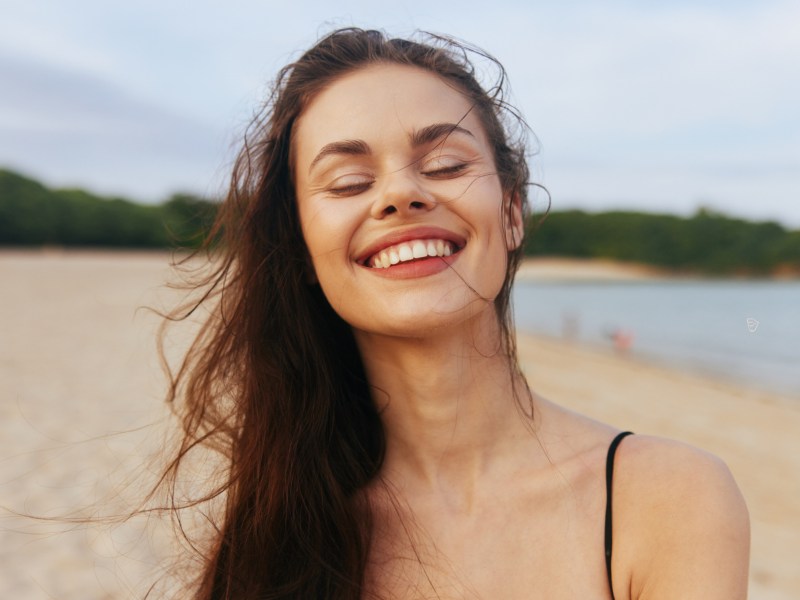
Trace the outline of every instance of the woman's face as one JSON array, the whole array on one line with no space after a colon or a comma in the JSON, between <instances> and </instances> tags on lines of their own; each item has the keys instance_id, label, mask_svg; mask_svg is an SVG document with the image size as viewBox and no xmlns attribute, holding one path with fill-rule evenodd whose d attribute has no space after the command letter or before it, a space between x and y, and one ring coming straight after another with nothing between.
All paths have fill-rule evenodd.
<instances>
[{"instance_id":1,"label":"woman's face","mask_svg":"<svg viewBox=\"0 0 800 600\"><path fill-rule=\"evenodd\" d=\"M373 65L343 76L323 90L302 113L295 127L292 147L297 200L302 229L317 279L331 305L356 331L405 336L426 336L439 328L461 323L478 315L495 317L492 302L501 288L506 270L507 252L521 236L504 225L504 204L508 205L496 173L492 151L479 118L464 95L432 73L411 66ZM517 227L520 221L518 211L512 209Z\"/></svg>"}]
</instances>

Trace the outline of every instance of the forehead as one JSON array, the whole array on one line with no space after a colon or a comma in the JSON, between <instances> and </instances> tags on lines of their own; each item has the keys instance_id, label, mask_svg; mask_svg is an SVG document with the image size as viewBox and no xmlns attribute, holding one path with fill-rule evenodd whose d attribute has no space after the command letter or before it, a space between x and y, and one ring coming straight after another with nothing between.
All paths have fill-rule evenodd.
<instances>
[{"instance_id":1,"label":"forehead","mask_svg":"<svg viewBox=\"0 0 800 600\"><path fill-rule=\"evenodd\" d=\"M483 129L470 101L456 86L433 73L417 67L391 64L385 65L379 64L365 67L336 79L313 99L300 116L294 131L294 144L297 157L301 163L305 155L332 141L347 139L379 140L399 131L409 132L434 123L459 123L473 131L476 136L483 135Z\"/></svg>"}]
</instances>

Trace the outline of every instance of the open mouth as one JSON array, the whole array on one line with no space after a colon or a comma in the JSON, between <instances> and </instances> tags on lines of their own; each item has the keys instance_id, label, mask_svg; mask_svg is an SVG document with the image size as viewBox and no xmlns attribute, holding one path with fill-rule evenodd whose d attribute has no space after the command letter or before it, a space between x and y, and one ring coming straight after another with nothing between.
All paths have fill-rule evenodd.
<instances>
[{"instance_id":1,"label":"open mouth","mask_svg":"<svg viewBox=\"0 0 800 600\"><path fill-rule=\"evenodd\" d=\"M429 258L448 257L463 249L451 241L437 238L421 239L399 243L385 248L366 259L363 263L370 268L385 269L398 264L424 260Z\"/></svg>"}]
</instances>

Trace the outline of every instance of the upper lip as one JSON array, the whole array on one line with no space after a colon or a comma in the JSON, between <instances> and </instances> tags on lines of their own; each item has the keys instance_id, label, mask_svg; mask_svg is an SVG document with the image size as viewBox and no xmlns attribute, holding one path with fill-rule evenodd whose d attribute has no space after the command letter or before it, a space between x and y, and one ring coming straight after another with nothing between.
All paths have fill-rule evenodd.
<instances>
[{"instance_id":1,"label":"upper lip","mask_svg":"<svg viewBox=\"0 0 800 600\"><path fill-rule=\"evenodd\" d=\"M408 241L430 239L440 239L452 242L459 250L467 243L465 238L451 231L438 227L416 227L410 229L395 231L379 238L373 242L357 255L356 261L360 264L365 265L368 259L385 248Z\"/></svg>"}]
</instances>

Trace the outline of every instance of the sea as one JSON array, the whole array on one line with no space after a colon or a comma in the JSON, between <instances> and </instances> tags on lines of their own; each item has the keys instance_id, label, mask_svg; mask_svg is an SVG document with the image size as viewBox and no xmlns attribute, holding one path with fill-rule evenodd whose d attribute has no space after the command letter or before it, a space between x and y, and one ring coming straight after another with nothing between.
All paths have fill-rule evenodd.
<instances>
[{"instance_id":1,"label":"sea","mask_svg":"<svg viewBox=\"0 0 800 600\"><path fill-rule=\"evenodd\" d=\"M566 339L594 346L604 346L659 364L708 375L717 376L752 387L783 393L800 399L800 281L688 280L659 280L655 281L574 282L552 281L517 281L513 294L515 319L518 331Z\"/></svg>"}]
</instances>

